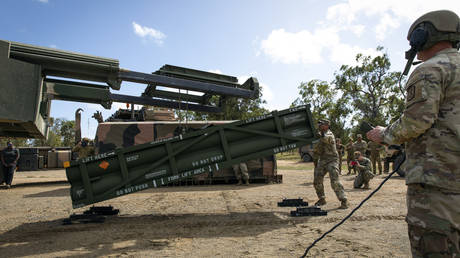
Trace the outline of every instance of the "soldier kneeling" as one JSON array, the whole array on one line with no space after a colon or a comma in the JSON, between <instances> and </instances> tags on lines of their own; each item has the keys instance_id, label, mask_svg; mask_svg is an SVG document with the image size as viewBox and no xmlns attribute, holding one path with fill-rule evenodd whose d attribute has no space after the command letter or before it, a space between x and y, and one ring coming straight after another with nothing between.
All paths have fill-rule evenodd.
<instances>
[{"instance_id":1,"label":"soldier kneeling","mask_svg":"<svg viewBox=\"0 0 460 258\"><path fill-rule=\"evenodd\" d=\"M369 189L369 182L374 176L372 172L371 161L367 158L362 155L361 152L357 151L355 152L354 153L354 161L350 162L350 167L356 168L359 172L354 181L354 188L361 188L362 185L364 189Z\"/></svg>"}]
</instances>

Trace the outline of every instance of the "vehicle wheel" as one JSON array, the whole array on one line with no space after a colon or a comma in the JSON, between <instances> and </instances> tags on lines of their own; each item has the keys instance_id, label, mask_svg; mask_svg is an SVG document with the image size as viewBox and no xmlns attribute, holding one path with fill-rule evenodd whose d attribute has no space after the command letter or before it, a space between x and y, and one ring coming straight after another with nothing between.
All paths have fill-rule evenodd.
<instances>
[{"instance_id":1,"label":"vehicle wheel","mask_svg":"<svg viewBox=\"0 0 460 258\"><path fill-rule=\"evenodd\" d=\"M305 162L311 162L313 160L311 156L308 154L304 154L302 157L302 161Z\"/></svg>"}]
</instances>

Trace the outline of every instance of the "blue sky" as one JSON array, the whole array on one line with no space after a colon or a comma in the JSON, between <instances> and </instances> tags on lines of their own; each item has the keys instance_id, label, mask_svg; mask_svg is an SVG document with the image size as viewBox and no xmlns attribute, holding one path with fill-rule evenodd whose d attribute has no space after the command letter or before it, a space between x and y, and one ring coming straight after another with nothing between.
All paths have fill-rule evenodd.
<instances>
[{"instance_id":1,"label":"blue sky","mask_svg":"<svg viewBox=\"0 0 460 258\"><path fill-rule=\"evenodd\" d=\"M262 85L268 109L285 109L296 99L300 82L315 79L330 81L341 64L353 64L355 53L377 55L376 47L382 45L390 57L393 72L402 70L405 63L404 52L409 48L406 38L407 29L416 18L429 11L441 9L448 9L460 14L460 1L354 1L323 1L315 0L295 1L243 0L221 1L128 1L12 0L2 1L0 21L1 27L0 39L8 40L88 54L118 59L122 68L144 72L153 72L165 64L182 66L236 76L243 80L249 76L256 76ZM101 106L82 103L53 101L51 116L73 119L75 110L80 107L84 109L82 116L82 135L93 138L98 123L90 116L97 110L103 111L105 118L125 104L114 104L112 110L104 110ZM146 88L143 84L124 83L117 93L139 95Z\"/></svg>"}]
</instances>

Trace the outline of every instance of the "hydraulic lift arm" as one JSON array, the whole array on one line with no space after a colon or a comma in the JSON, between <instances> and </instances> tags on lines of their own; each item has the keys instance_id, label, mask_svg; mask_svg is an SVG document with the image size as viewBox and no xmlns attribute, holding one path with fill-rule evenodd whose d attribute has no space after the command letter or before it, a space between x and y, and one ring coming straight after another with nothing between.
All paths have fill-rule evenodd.
<instances>
[{"instance_id":1,"label":"hydraulic lift arm","mask_svg":"<svg viewBox=\"0 0 460 258\"><path fill-rule=\"evenodd\" d=\"M154 106L203 112L221 112L226 98L230 97L255 99L259 97L259 85L256 78L249 78L244 84L239 84L236 77L169 65L165 65L159 70L151 74L127 70L120 68L118 60L41 47L14 42L0 40L0 88L4 91L0 96L0 136L12 136L34 138L46 138L48 126L46 122L49 116L51 100L55 99L88 103L97 103L108 109L113 102L119 102ZM109 90L119 90L123 81L146 84L146 88L142 96L134 96L113 93ZM13 105L26 103L20 110L13 110L9 108ZM213 104L209 101L213 95L218 98L217 104Z\"/></svg>"}]
</instances>

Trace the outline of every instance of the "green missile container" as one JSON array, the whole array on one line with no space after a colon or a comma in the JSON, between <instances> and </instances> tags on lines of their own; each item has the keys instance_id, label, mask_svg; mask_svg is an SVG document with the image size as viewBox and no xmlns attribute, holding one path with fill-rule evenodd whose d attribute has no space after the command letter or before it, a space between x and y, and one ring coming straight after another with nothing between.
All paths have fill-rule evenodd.
<instances>
[{"instance_id":1,"label":"green missile container","mask_svg":"<svg viewBox=\"0 0 460 258\"><path fill-rule=\"evenodd\" d=\"M213 172L241 162L274 154L296 148L312 142L316 139L316 131L312 123L311 114L308 106L303 106L276 112L246 120L212 127L167 139L129 147L70 162L66 170L66 174L71 186L70 192L74 208L87 205L145 189L151 187L157 187L205 172Z\"/></svg>"}]
</instances>

